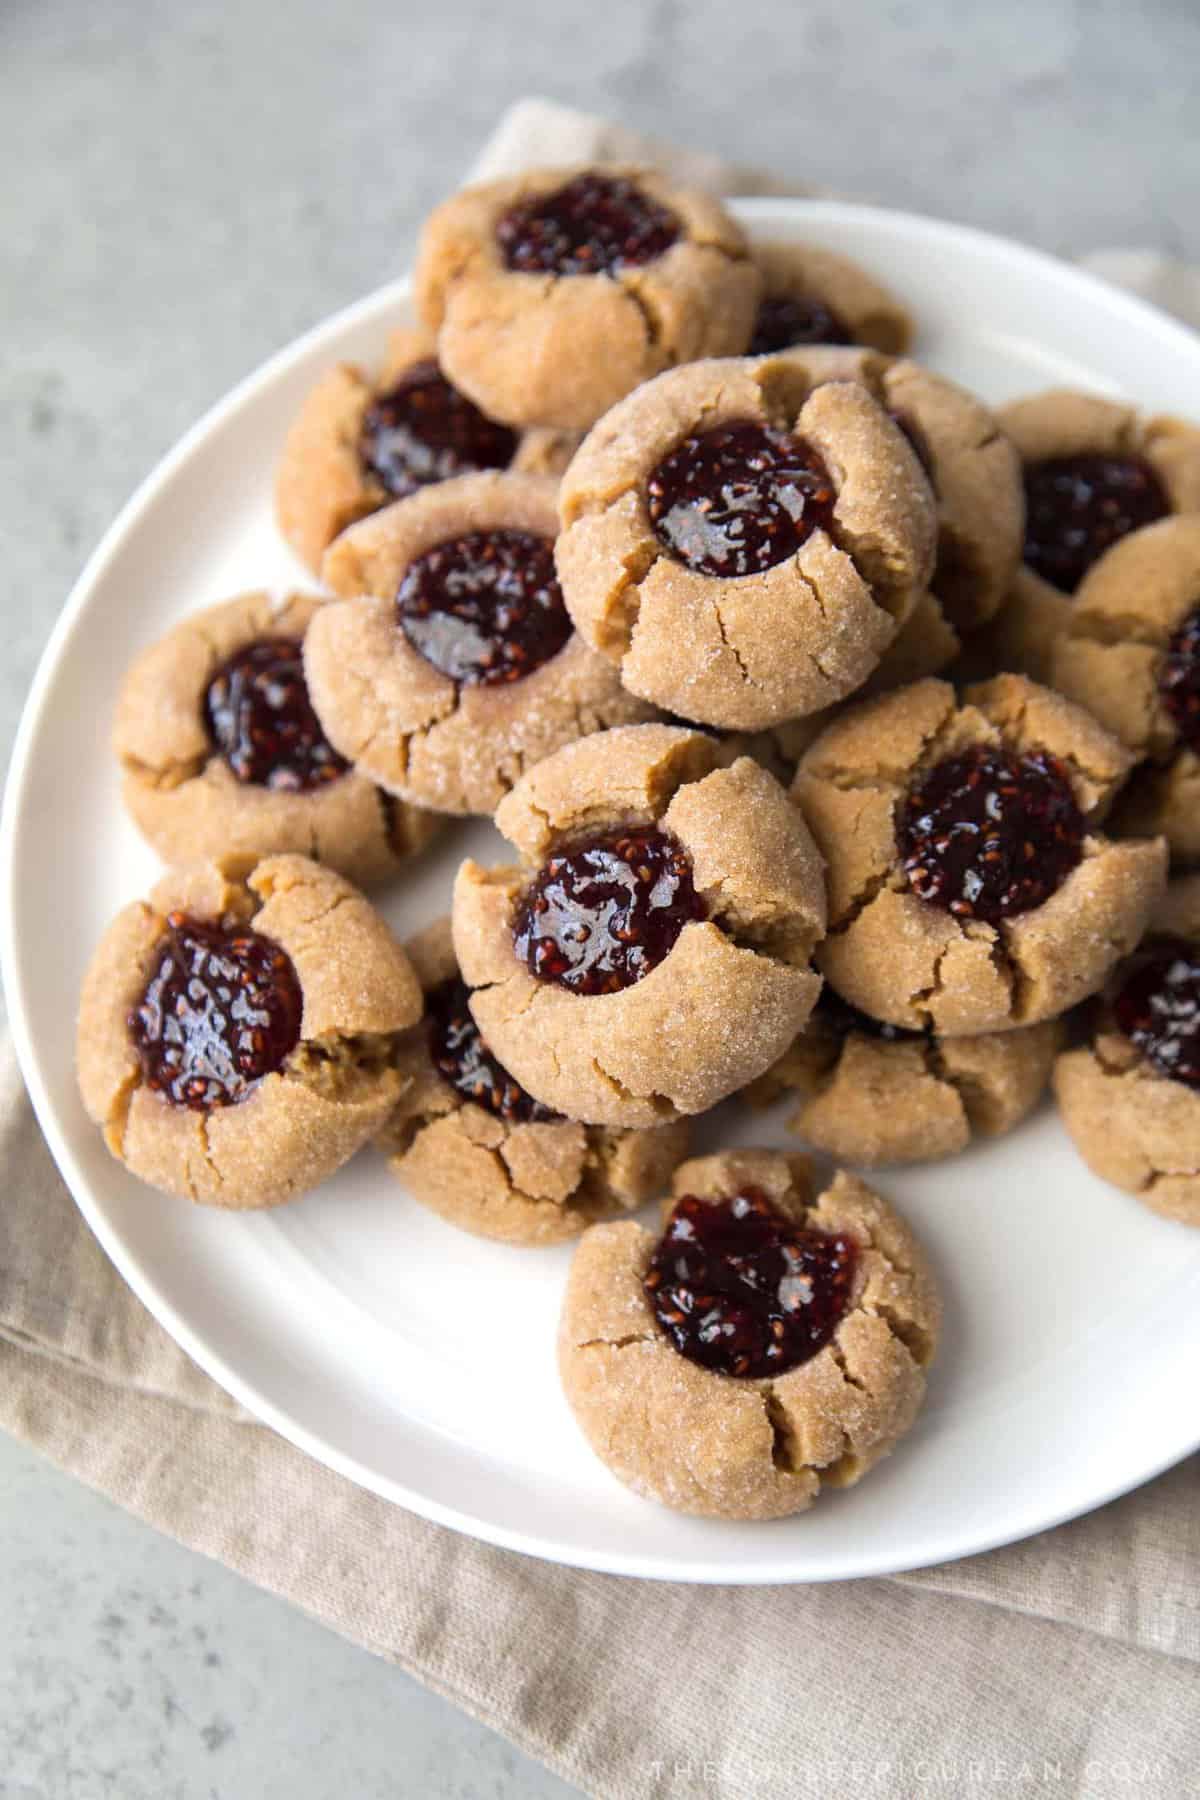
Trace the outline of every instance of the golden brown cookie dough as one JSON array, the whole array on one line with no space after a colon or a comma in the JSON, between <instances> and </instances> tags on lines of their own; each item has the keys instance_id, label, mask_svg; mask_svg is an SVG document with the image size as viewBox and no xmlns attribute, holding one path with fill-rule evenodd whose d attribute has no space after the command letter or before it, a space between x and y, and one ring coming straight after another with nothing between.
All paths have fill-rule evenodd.
<instances>
[{"instance_id":1,"label":"golden brown cookie dough","mask_svg":"<svg viewBox=\"0 0 1200 1800\"><path fill-rule=\"evenodd\" d=\"M1079 455L1133 456L1144 460L1159 478L1172 513L1200 511L1200 429L1176 418L1143 416L1128 404L1068 390L1051 390L1013 402L997 411L999 425L1015 446L1025 468L1048 460ZM1073 599L1023 562L1016 572L1005 603L990 628L968 646L964 669L968 675L1015 670L1047 684L1053 679L1053 644L1070 619Z\"/></svg>"},{"instance_id":2,"label":"golden brown cookie dough","mask_svg":"<svg viewBox=\"0 0 1200 1800\"><path fill-rule=\"evenodd\" d=\"M698 190L681 190L650 169L551 168L534 170L465 190L436 208L424 227L414 277L417 308L436 337L438 357L452 381L490 415L516 425L539 425L570 431L585 430L623 395L672 364L741 352L749 344L761 283L742 231L715 198ZM597 180L644 196L653 208L664 208L679 228L674 243L648 261L622 261L600 273L558 273L509 267L496 230L515 208L546 201L572 184Z\"/></svg>"},{"instance_id":3,"label":"golden brown cookie dough","mask_svg":"<svg viewBox=\"0 0 1200 1800\"><path fill-rule=\"evenodd\" d=\"M390 335L384 365L375 380L355 364L341 363L327 370L306 398L286 437L276 476L275 501L280 533L314 573L319 573L325 549L347 526L383 507L397 497L363 458L364 419L373 403L386 396L408 376L437 376L434 336L422 328L401 327ZM560 475L578 442L577 435L536 429L513 435L509 466L521 472Z\"/></svg>"},{"instance_id":4,"label":"golden brown cookie dough","mask_svg":"<svg viewBox=\"0 0 1200 1800\"><path fill-rule=\"evenodd\" d=\"M443 482L384 509L341 534L325 558L324 579L344 601L325 608L306 640L306 670L313 700L330 741L361 773L390 793L443 813L489 814L526 769L574 738L611 726L649 719L654 709L623 690L617 672L571 631L559 651L522 678L491 685L455 681L416 649L397 624L396 593L412 563L427 553L469 533L516 530L552 541L557 528L553 481L541 476L481 473Z\"/></svg>"},{"instance_id":5,"label":"golden brown cookie dough","mask_svg":"<svg viewBox=\"0 0 1200 1800\"><path fill-rule=\"evenodd\" d=\"M432 1013L399 1043L394 1064L406 1087L377 1144L389 1155L389 1169L413 1197L452 1224L479 1236L521 1246L541 1246L570 1240L592 1223L631 1211L664 1190L675 1167L687 1153L689 1130L686 1120L643 1131L585 1125L554 1115L530 1099L491 1056L471 1023L464 1025L456 1004L440 1042L445 1056L458 1055L461 1074L457 1083L438 1069L431 1035L439 1023L438 995L454 1002L466 993L459 981L448 919L443 919L406 945ZM475 1100L464 1096L467 1088L485 1097Z\"/></svg>"},{"instance_id":6,"label":"golden brown cookie dough","mask_svg":"<svg viewBox=\"0 0 1200 1800\"><path fill-rule=\"evenodd\" d=\"M336 1170L380 1129L399 1096L402 1080L392 1066L396 1035L412 1026L422 1012L420 987L402 950L367 900L339 875L303 857L283 854L249 865L245 859L195 865L166 875L145 901L129 905L116 916L101 940L84 978L77 1031L77 1072L83 1102L114 1156L149 1185L200 1202L234 1209L275 1205L310 1189ZM178 926L192 922L254 933L290 963L302 1002L298 1040L280 1064L251 1082L234 1104L179 1104L150 1085L150 1073L132 1038L130 1019L144 1004L160 1017L148 994ZM205 1056L186 1065L204 1089L204 1070L227 1073L213 1001ZM245 1003L234 1000L227 1016L245 1021ZM263 1023L261 1011L242 1027L244 1037Z\"/></svg>"},{"instance_id":7,"label":"golden brown cookie dough","mask_svg":"<svg viewBox=\"0 0 1200 1800\"><path fill-rule=\"evenodd\" d=\"M464 978L475 991L470 1008L494 1054L530 1094L563 1114L592 1123L646 1127L705 1110L770 1066L806 1019L820 987L809 961L825 923L821 864L806 827L777 782L749 757L720 768L720 746L700 733L659 724L605 732L568 746L530 771L497 810L496 825L522 855L522 865L486 869L469 860L459 870L453 902L454 944ZM684 852L702 917L688 917L662 958L630 986L583 994L533 975L514 949L514 915L551 860L590 838L647 828L667 834Z\"/></svg>"},{"instance_id":8,"label":"golden brown cookie dough","mask_svg":"<svg viewBox=\"0 0 1200 1800\"><path fill-rule=\"evenodd\" d=\"M932 572L936 520L929 485L909 443L861 381L828 379L823 352L794 352L772 357L701 362L668 372L616 406L585 439L562 481L557 559L566 603L583 638L619 666L625 687L679 716L726 728L754 731L829 706L856 689L872 673ZM695 436L745 424L798 436L821 458L833 492L828 528L819 522L793 553L758 572L723 577L684 563L655 531L649 489L657 467Z\"/></svg>"},{"instance_id":9,"label":"golden brown cookie dough","mask_svg":"<svg viewBox=\"0 0 1200 1800\"><path fill-rule=\"evenodd\" d=\"M1189 697L1200 690L1200 667L1180 629L1200 609L1200 514L1173 516L1131 534L1100 559L1081 583L1052 651L1053 685L1088 709L1132 751L1139 763L1120 801L1113 821L1120 831L1139 835L1164 834L1174 857L1184 863L1200 860L1200 712L1188 713ZM1191 742L1180 729L1192 717Z\"/></svg>"},{"instance_id":10,"label":"golden brown cookie dough","mask_svg":"<svg viewBox=\"0 0 1200 1800\"><path fill-rule=\"evenodd\" d=\"M1140 954L1115 973L1104 1001L1096 1005L1090 1042L1061 1054L1054 1068L1054 1086L1063 1120L1085 1162L1098 1176L1133 1194L1155 1212L1189 1225L1200 1226L1200 1086L1170 1076L1120 1028L1114 1004L1124 982L1142 961ZM1144 948L1151 955L1157 941L1181 939L1193 947L1193 967L1200 942L1200 876L1174 881L1156 912ZM1172 1010L1179 1019L1182 1005L1196 1005L1198 982L1186 978L1175 990Z\"/></svg>"},{"instance_id":11,"label":"golden brown cookie dough","mask_svg":"<svg viewBox=\"0 0 1200 1800\"><path fill-rule=\"evenodd\" d=\"M888 354L904 354L913 336L913 320L894 295L854 260L819 246L785 240L758 240L753 246L753 257L763 277L763 292L750 349L752 354L771 353L798 345L841 344L867 346Z\"/></svg>"},{"instance_id":12,"label":"golden brown cookie dough","mask_svg":"<svg viewBox=\"0 0 1200 1800\"><path fill-rule=\"evenodd\" d=\"M931 1033L913 1034L877 1022L851 1008L827 986L809 1022L776 1065L745 1091L751 1106L768 1106L786 1091L801 1096L787 1126L806 1143L840 1161L864 1167L930 1161L960 1153L975 1136L993 1137L1011 1130L1033 1110L1045 1090L1063 1033L1057 1020L1013 1031L970 1037L941 1037Z\"/></svg>"},{"instance_id":13,"label":"golden brown cookie dough","mask_svg":"<svg viewBox=\"0 0 1200 1800\"><path fill-rule=\"evenodd\" d=\"M830 1341L814 1355L778 1376L738 1378L703 1366L678 1351L659 1322L644 1284L658 1239L633 1221L599 1225L585 1233L571 1263L559 1333L559 1368L567 1400L591 1447L615 1476L636 1492L686 1514L763 1520L805 1511L823 1488L851 1486L895 1447L916 1418L940 1332L941 1307L932 1272L911 1230L887 1202L843 1171L816 1197L806 1157L748 1150L695 1159L676 1170L672 1193L712 1203L755 1189L798 1227L851 1238L858 1252L846 1309Z\"/></svg>"},{"instance_id":14,"label":"golden brown cookie dough","mask_svg":"<svg viewBox=\"0 0 1200 1800\"><path fill-rule=\"evenodd\" d=\"M225 662L250 646L279 639L298 645L325 603L317 596L293 593L277 598L262 591L243 594L190 616L137 658L123 681L116 710L112 743L124 771L122 790L125 805L149 843L169 865L203 858L293 852L308 855L366 886L386 878L429 842L441 825L435 815L395 800L352 769L308 787L270 784L290 777L274 768L266 781L240 777L217 747L205 721L205 697Z\"/></svg>"},{"instance_id":15,"label":"golden brown cookie dough","mask_svg":"<svg viewBox=\"0 0 1200 1800\"><path fill-rule=\"evenodd\" d=\"M1165 881L1166 848L1162 840L1113 842L1099 831L1099 821L1130 766L1128 753L1081 708L1019 676L1004 676L969 691L960 705L950 684L931 679L846 710L805 755L792 790L828 863L829 934L817 952L817 964L842 997L874 1017L911 1030L932 1029L942 1036L978 1035L1055 1017L1100 987L1118 959L1136 944ZM897 813L914 786L946 760L971 754L975 746L993 746L1021 757L1043 753L1056 761L1082 818L1081 858L1044 900L990 922L919 899L903 869L897 838ZM1035 845L1034 870L1043 867L1043 847Z\"/></svg>"}]
</instances>

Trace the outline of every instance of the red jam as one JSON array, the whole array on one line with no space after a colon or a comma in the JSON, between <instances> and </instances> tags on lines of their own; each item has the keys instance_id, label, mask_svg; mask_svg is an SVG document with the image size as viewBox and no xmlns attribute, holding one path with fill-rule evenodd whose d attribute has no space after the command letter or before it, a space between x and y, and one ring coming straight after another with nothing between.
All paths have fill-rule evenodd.
<instances>
[{"instance_id":1,"label":"red jam","mask_svg":"<svg viewBox=\"0 0 1200 1800\"><path fill-rule=\"evenodd\" d=\"M303 1004L299 981L291 960L277 943L235 922L203 923L178 912L170 914L155 969L128 1020L129 1035L142 1063L146 1085L173 1104L203 1112L242 1101L263 1077L280 1067L299 1041Z\"/></svg>"},{"instance_id":2,"label":"red jam","mask_svg":"<svg viewBox=\"0 0 1200 1800\"><path fill-rule=\"evenodd\" d=\"M1025 563L1053 587L1072 595L1089 569L1108 548L1130 533L1161 518L1170 511L1169 501L1155 470L1140 457L1088 454L1044 460L1027 465L1024 476L1026 500Z\"/></svg>"},{"instance_id":3,"label":"red jam","mask_svg":"<svg viewBox=\"0 0 1200 1800\"><path fill-rule=\"evenodd\" d=\"M1184 620L1172 635L1158 674L1158 684L1163 703L1185 745L1200 753L1200 608Z\"/></svg>"},{"instance_id":4,"label":"red jam","mask_svg":"<svg viewBox=\"0 0 1200 1800\"><path fill-rule=\"evenodd\" d=\"M680 562L699 572L723 578L758 573L787 559L818 529L829 530L837 495L822 460L807 442L777 428L744 419L687 437L656 466L646 483L649 512L657 538Z\"/></svg>"},{"instance_id":5,"label":"red jam","mask_svg":"<svg viewBox=\"0 0 1200 1800\"><path fill-rule=\"evenodd\" d=\"M939 762L923 776L900 805L896 836L905 871L915 895L960 917L994 923L1038 906L1052 895L1081 860L1085 825L1063 764L1043 750L1020 754L1002 747L979 745Z\"/></svg>"},{"instance_id":6,"label":"red jam","mask_svg":"<svg viewBox=\"0 0 1200 1800\"><path fill-rule=\"evenodd\" d=\"M508 467L517 449L517 436L509 428L491 420L445 378L432 359L410 366L393 386L375 396L365 411L358 450L364 470L394 499L405 497L426 485L471 472Z\"/></svg>"},{"instance_id":7,"label":"red jam","mask_svg":"<svg viewBox=\"0 0 1200 1800\"><path fill-rule=\"evenodd\" d=\"M1172 938L1155 941L1131 961L1112 1006L1117 1026L1161 1074L1194 1088L1200 1088L1200 954L1194 944Z\"/></svg>"},{"instance_id":8,"label":"red jam","mask_svg":"<svg viewBox=\"0 0 1200 1800\"><path fill-rule=\"evenodd\" d=\"M799 1227L779 1212L759 1189L751 1188L713 1204L687 1195L676 1204L643 1282L658 1322L678 1352L699 1365L727 1376L754 1378L777 1376L813 1358L833 1337L849 1306L858 1248L851 1238Z\"/></svg>"},{"instance_id":9,"label":"red jam","mask_svg":"<svg viewBox=\"0 0 1200 1800\"><path fill-rule=\"evenodd\" d=\"M438 1072L465 1099L483 1107L497 1118L513 1123L552 1121L562 1117L531 1097L501 1065L483 1041L469 1007L469 990L461 978L453 978L432 991L427 1000L431 1055Z\"/></svg>"},{"instance_id":10,"label":"red jam","mask_svg":"<svg viewBox=\"0 0 1200 1800\"><path fill-rule=\"evenodd\" d=\"M524 678L560 651L570 637L572 629L555 572L552 539L521 530L499 529L473 532L435 546L408 565L397 592L397 622L414 649L438 670L461 685L501 686Z\"/></svg>"},{"instance_id":11,"label":"red jam","mask_svg":"<svg viewBox=\"0 0 1200 1800\"><path fill-rule=\"evenodd\" d=\"M686 923L706 917L705 905L694 889L690 858L671 836L651 827L616 831L551 856L517 904L513 925L515 953L534 976L585 996L611 993L634 985L665 959Z\"/></svg>"},{"instance_id":12,"label":"red jam","mask_svg":"<svg viewBox=\"0 0 1200 1800\"><path fill-rule=\"evenodd\" d=\"M681 224L672 212L650 199L636 183L624 177L585 172L550 194L518 203L499 219L495 235L509 270L557 275L606 274L623 265L645 265L662 255L678 240Z\"/></svg>"},{"instance_id":13,"label":"red jam","mask_svg":"<svg viewBox=\"0 0 1200 1800\"><path fill-rule=\"evenodd\" d=\"M877 1040L889 1042L920 1038L924 1035L874 1018L849 1003L825 982L814 1012L814 1022L827 1037L843 1041L852 1034L864 1035Z\"/></svg>"},{"instance_id":14,"label":"red jam","mask_svg":"<svg viewBox=\"0 0 1200 1800\"><path fill-rule=\"evenodd\" d=\"M790 296L767 296L761 301L748 354L756 355L778 352L797 346L835 345L848 346L856 342L849 329L833 310L815 296Z\"/></svg>"},{"instance_id":15,"label":"red jam","mask_svg":"<svg viewBox=\"0 0 1200 1800\"><path fill-rule=\"evenodd\" d=\"M341 777L351 766L328 743L312 706L304 678L301 643L297 640L271 637L244 646L219 667L208 684L203 705L205 725L213 745L239 781L277 791L306 792Z\"/></svg>"}]
</instances>

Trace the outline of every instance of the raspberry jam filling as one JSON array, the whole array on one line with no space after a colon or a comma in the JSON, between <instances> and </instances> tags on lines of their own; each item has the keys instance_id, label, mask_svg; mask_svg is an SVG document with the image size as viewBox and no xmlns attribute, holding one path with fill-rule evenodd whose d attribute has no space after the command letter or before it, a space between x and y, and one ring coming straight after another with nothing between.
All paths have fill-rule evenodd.
<instances>
[{"instance_id":1,"label":"raspberry jam filling","mask_svg":"<svg viewBox=\"0 0 1200 1800\"><path fill-rule=\"evenodd\" d=\"M782 351L795 346L834 345L850 346L856 341L849 329L833 310L815 296L767 296L761 301L748 354L757 355Z\"/></svg>"},{"instance_id":2,"label":"raspberry jam filling","mask_svg":"<svg viewBox=\"0 0 1200 1800\"><path fill-rule=\"evenodd\" d=\"M1165 707L1185 744L1194 751L1200 752L1200 608L1184 620L1172 635L1158 674L1158 686Z\"/></svg>"},{"instance_id":3,"label":"raspberry jam filling","mask_svg":"<svg viewBox=\"0 0 1200 1800\"><path fill-rule=\"evenodd\" d=\"M758 573L787 559L818 529L829 529L837 496L823 462L810 444L782 430L743 419L686 438L657 465L646 482L649 512L657 538L680 562L699 572L722 578Z\"/></svg>"},{"instance_id":4,"label":"raspberry jam filling","mask_svg":"<svg viewBox=\"0 0 1200 1800\"><path fill-rule=\"evenodd\" d=\"M960 917L993 923L1043 904L1080 861L1085 827L1064 766L1044 750L1020 754L1001 747L978 745L934 765L902 800L897 819L897 839L903 866L915 895Z\"/></svg>"},{"instance_id":5,"label":"raspberry jam filling","mask_svg":"<svg viewBox=\"0 0 1200 1800\"><path fill-rule=\"evenodd\" d=\"M1025 563L1046 581L1064 593L1073 594L1089 569L1108 548L1130 533L1165 516L1171 508L1156 471L1139 457L1090 454L1044 460L1027 465L1024 474L1026 505Z\"/></svg>"},{"instance_id":6,"label":"raspberry jam filling","mask_svg":"<svg viewBox=\"0 0 1200 1800\"><path fill-rule=\"evenodd\" d=\"M397 622L413 648L438 670L463 686L501 686L529 675L563 648L572 629L555 572L552 540L523 530L496 529L469 533L435 546L408 565L396 595Z\"/></svg>"},{"instance_id":7,"label":"raspberry jam filling","mask_svg":"<svg viewBox=\"0 0 1200 1800\"><path fill-rule=\"evenodd\" d=\"M687 922L706 918L706 907L694 887L690 857L672 837L652 827L613 831L567 849L549 858L518 902L513 923L515 953L534 976L584 996L611 993L634 985L665 959Z\"/></svg>"},{"instance_id":8,"label":"raspberry jam filling","mask_svg":"<svg viewBox=\"0 0 1200 1800\"><path fill-rule=\"evenodd\" d=\"M438 986L427 998L431 1055L438 1072L465 1099L479 1105L497 1117L511 1123L552 1121L562 1117L532 1098L499 1063L483 1041L469 1007L469 991L462 979L454 978Z\"/></svg>"},{"instance_id":9,"label":"raspberry jam filling","mask_svg":"<svg viewBox=\"0 0 1200 1800\"><path fill-rule=\"evenodd\" d=\"M566 275L610 273L621 265L644 265L663 255L680 237L680 222L671 211L650 199L636 183L624 177L585 172L551 193L519 203L503 214L496 226L496 237L507 267L514 271Z\"/></svg>"},{"instance_id":10,"label":"raspberry jam filling","mask_svg":"<svg viewBox=\"0 0 1200 1800\"><path fill-rule=\"evenodd\" d=\"M779 1375L815 1356L831 1339L848 1309L858 1248L850 1237L801 1228L781 1214L760 1190L749 1188L714 1204L687 1195L676 1204L643 1280L658 1323L679 1353L703 1367L730 1376L752 1378Z\"/></svg>"},{"instance_id":11,"label":"raspberry jam filling","mask_svg":"<svg viewBox=\"0 0 1200 1800\"><path fill-rule=\"evenodd\" d=\"M434 360L413 364L392 387L374 397L364 413L358 452L364 469L392 498L404 498L423 486L474 471L508 467L518 446L516 433L489 418L443 376Z\"/></svg>"},{"instance_id":12,"label":"raspberry jam filling","mask_svg":"<svg viewBox=\"0 0 1200 1800\"><path fill-rule=\"evenodd\" d=\"M1113 1013L1119 1028L1162 1075L1200 1089L1200 954L1194 944L1172 938L1152 942L1143 953L1134 958L1113 1002Z\"/></svg>"},{"instance_id":13,"label":"raspberry jam filling","mask_svg":"<svg viewBox=\"0 0 1200 1800\"><path fill-rule=\"evenodd\" d=\"M204 923L176 911L169 916L158 960L140 1001L128 1017L129 1035L141 1061L147 1086L175 1105L203 1112L242 1101L265 1075L279 1068L299 1041L303 1001L299 982L291 960L278 944L236 922Z\"/></svg>"},{"instance_id":14,"label":"raspberry jam filling","mask_svg":"<svg viewBox=\"0 0 1200 1800\"><path fill-rule=\"evenodd\" d=\"M310 791L338 778L351 767L327 742L310 700L304 677L301 644L297 639L262 639L242 647L218 668L208 684L203 703L204 720L211 742L240 782L286 792Z\"/></svg>"}]
</instances>

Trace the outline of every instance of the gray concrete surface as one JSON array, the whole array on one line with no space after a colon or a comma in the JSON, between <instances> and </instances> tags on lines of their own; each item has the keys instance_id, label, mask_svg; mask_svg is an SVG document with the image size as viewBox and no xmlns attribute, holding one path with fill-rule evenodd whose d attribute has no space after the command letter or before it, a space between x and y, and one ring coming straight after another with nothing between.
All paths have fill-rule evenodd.
<instances>
[{"instance_id":1,"label":"gray concrete surface","mask_svg":"<svg viewBox=\"0 0 1200 1800\"><path fill-rule=\"evenodd\" d=\"M1200 140L1194 111L1200 16L1189 0L1039 0L788 4L783 0L605 0L605 5L299 0L196 4L163 0L0 0L0 627L0 754L5 756L38 652L82 559L131 488L195 416L268 352L403 264L423 211L452 185L506 102L534 90L869 198L959 218L1071 253L1106 244L1152 244L1200 257ZM13 1800L325 1800L325 1796L551 1796L568 1790L401 1675L112 1510L11 1443L0 1440L0 1794Z\"/></svg>"}]
</instances>

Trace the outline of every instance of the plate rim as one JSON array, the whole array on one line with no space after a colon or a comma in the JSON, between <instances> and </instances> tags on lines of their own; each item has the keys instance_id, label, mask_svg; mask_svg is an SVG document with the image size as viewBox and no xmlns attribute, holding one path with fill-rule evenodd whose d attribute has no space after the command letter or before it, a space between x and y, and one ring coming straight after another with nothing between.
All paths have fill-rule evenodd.
<instances>
[{"instance_id":1,"label":"plate rim","mask_svg":"<svg viewBox=\"0 0 1200 1800\"><path fill-rule=\"evenodd\" d=\"M205 1341L159 1289L153 1273L109 1221L80 1169L61 1125L27 1002L16 929L17 847L34 750L43 725L59 662L110 562L194 450L292 366L329 341L403 303L411 293L409 277L398 277L329 315L266 358L209 407L150 470L120 509L87 559L44 646L17 725L0 817L0 969L7 996L13 1045L39 1126L75 1204L122 1278L176 1343L246 1410L296 1448L363 1489L422 1517L486 1543L560 1565L629 1577L710 1585L791 1585L888 1575L945 1564L1011 1544L1107 1505L1164 1472L1200 1448L1200 1420L1184 1442L1087 1497L1039 1511L1032 1503L1010 1530L960 1528L936 1549L848 1553L836 1569L796 1569L794 1554L748 1568L702 1556L664 1564L662 1556L630 1550L618 1560L602 1549L592 1554L542 1534L522 1532L431 1497L402 1482L380 1476L295 1419ZM1159 308L1061 257L978 228L903 210L833 200L772 196L731 199L728 203L746 222L798 227L806 218L853 224L856 220L983 250L1015 268L1027 266L1081 283L1115 313L1196 356L1196 334Z\"/></svg>"}]
</instances>

